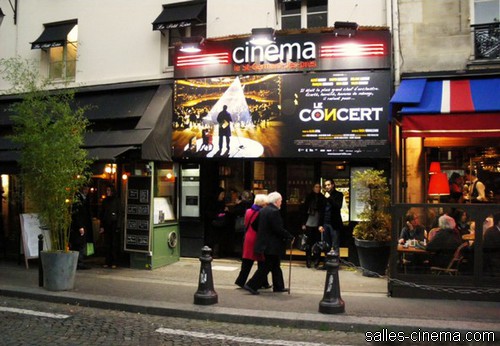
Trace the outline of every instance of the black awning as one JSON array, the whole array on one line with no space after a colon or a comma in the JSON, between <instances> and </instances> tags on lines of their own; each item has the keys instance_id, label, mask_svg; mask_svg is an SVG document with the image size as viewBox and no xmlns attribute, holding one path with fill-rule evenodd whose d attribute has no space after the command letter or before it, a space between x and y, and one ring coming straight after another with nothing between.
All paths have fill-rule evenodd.
<instances>
[{"instance_id":1,"label":"black awning","mask_svg":"<svg viewBox=\"0 0 500 346\"><path fill-rule=\"evenodd\" d=\"M136 148L131 146L124 147L104 147L90 148L86 149L88 152L88 157L96 161L113 161L119 156L127 151Z\"/></svg>"},{"instance_id":2,"label":"black awning","mask_svg":"<svg viewBox=\"0 0 500 346\"><path fill-rule=\"evenodd\" d=\"M206 1L198 2L188 4L184 3L171 5L164 5L162 13L158 16L152 24L153 26L153 30L165 30L191 26L193 22L204 22L206 15Z\"/></svg>"},{"instance_id":3,"label":"black awning","mask_svg":"<svg viewBox=\"0 0 500 346\"><path fill-rule=\"evenodd\" d=\"M67 41L67 36L76 24L76 22L65 23L46 25L44 30L40 36L33 42L31 49L48 49L48 48L64 46Z\"/></svg>"}]
</instances>

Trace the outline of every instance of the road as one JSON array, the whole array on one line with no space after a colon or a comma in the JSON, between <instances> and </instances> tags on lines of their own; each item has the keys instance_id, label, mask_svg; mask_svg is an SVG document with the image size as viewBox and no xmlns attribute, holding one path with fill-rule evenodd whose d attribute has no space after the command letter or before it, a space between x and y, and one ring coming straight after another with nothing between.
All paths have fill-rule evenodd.
<instances>
[{"instance_id":1,"label":"road","mask_svg":"<svg viewBox=\"0 0 500 346\"><path fill-rule=\"evenodd\" d=\"M363 334L359 333L283 328L271 326L261 326L186 319L157 316L44 302L6 297L0 297L0 345L118 345L122 346L133 345L250 345L318 346L325 345L366 345Z\"/></svg>"}]
</instances>

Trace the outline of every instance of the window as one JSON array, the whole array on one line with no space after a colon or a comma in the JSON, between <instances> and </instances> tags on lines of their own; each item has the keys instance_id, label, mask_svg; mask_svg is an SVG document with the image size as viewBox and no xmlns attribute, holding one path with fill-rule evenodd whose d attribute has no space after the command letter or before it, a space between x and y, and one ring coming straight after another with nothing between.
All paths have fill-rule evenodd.
<instances>
[{"instance_id":1,"label":"window","mask_svg":"<svg viewBox=\"0 0 500 346\"><path fill-rule=\"evenodd\" d=\"M472 24L474 40L474 58L477 60L485 60L500 59L500 0L475 0L474 5L474 26Z\"/></svg>"},{"instance_id":2,"label":"window","mask_svg":"<svg viewBox=\"0 0 500 346\"><path fill-rule=\"evenodd\" d=\"M475 0L474 5L475 18L474 19L474 24L483 24L488 23L499 22L500 18L500 0Z\"/></svg>"},{"instance_id":3,"label":"window","mask_svg":"<svg viewBox=\"0 0 500 346\"><path fill-rule=\"evenodd\" d=\"M163 6L163 10L153 23L153 30L161 31L162 35L161 41L163 58L165 67L173 66L175 59L175 46L180 43L182 37L190 37L197 36L206 37L206 0L185 2Z\"/></svg>"},{"instance_id":4,"label":"window","mask_svg":"<svg viewBox=\"0 0 500 346\"><path fill-rule=\"evenodd\" d=\"M168 43L167 42L168 48L168 66L173 66L175 59L175 48L177 44L180 44L181 38L186 37L190 37L197 36L206 37L206 24L204 23L202 24L196 24L192 26L180 28L169 29L167 37Z\"/></svg>"},{"instance_id":5,"label":"window","mask_svg":"<svg viewBox=\"0 0 500 346\"><path fill-rule=\"evenodd\" d=\"M282 0L281 9L281 29L295 29L319 27L327 26L327 10L328 0Z\"/></svg>"},{"instance_id":6,"label":"window","mask_svg":"<svg viewBox=\"0 0 500 346\"><path fill-rule=\"evenodd\" d=\"M45 55L42 60L46 61L48 68L48 75L50 79L57 80L74 80L76 73L76 66L78 42L78 26L76 20L44 25L44 30L40 36L32 43L32 49L42 49Z\"/></svg>"}]
</instances>

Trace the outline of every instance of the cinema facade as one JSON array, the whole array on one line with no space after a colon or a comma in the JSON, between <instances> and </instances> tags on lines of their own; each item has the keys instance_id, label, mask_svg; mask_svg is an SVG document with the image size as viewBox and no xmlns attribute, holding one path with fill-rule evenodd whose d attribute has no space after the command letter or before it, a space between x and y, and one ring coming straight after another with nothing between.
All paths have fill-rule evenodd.
<instances>
[{"instance_id":1,"label":"cinema facade","mask_svg":"<svg viewBox=\"0 0 500 346\"><path fill-rule=\"evenodd\" d=\"M179 46L176 51L173 98L172 158L179 167L179 229L181 244L181 256L198 256L211 231L211 210L220 186L226 190L225 202L230 212L236 203L242 191L247 190L256 193L280 192L284 196L283 213L287 229L297 234L302 224L300 206L315 183L333 177L339 190L345 194L342 215L345 227L341 240L341 255L355 260L356 254L352 239L352 229L361 208L351 187L351 178L355 171L371 168L381 169L390 175L389 103L392 93L391 50L391 36L388 28L359 28L355 30L337 30L329 28L322 31L302 33L277 32L273 42L267 45L253 45L249 35L205 40L200 45L201 51L194 53L183 53ZM235 234L230 222L222 245L228 257L240 255L241 235ZM231 116L229 149L225 139L220 147L218 116L225 105Z\"/></svg>"}]
</instances>

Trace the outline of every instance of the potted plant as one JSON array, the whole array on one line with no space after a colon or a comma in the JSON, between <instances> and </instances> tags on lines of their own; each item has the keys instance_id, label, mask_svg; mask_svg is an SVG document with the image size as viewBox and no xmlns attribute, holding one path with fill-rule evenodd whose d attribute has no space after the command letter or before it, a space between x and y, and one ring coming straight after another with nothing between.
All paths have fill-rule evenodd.
<instances>
[{"instance_id":1,"label":"potted plant","mask_svg":"<svg viewBox=\"0 0 500 346\"><path fill-rule=\"evenodd\" d=\"M86 150L82 149L85 133L89 122L84 116L85 109L73 107L74 93L69 89L60 90L52 89L51 82L38 76L34 64L17 58L0 60L5 79L12 85L12 91L19 95L20 101L12 105L13 134L11 140L19 146L21 175L27 208L38 214L41 224L50 231L50 251L42 251L41 258L44 275L44 287L50 290L65 290L73 288L78 255L76 251L69 251L68 243L72 217L72 207L75 201L75 194L88 180L88 170L90 163ZM56 261L61 261L63 268L56 268ZM56 277L51 277L52 272Z\"/></svg>"},{"instance_id":2,"label":"potted plant","mask_svg":"<svg viewBox=\"0 0 500 346\"><path fill-rule=\"evenodd\" d=\"M360 202L364 203L363 211L359 215L361 221L354 227L353 234L358 252L358 255L364 276L377 276L377 274L384 274L388 264L390 252L391 226L391 218L388 210L390 203L390 198L387 180L382 170L369 169L364 171L356 171L353 178L353 186Z\"/></svg>"}]
</instances>

